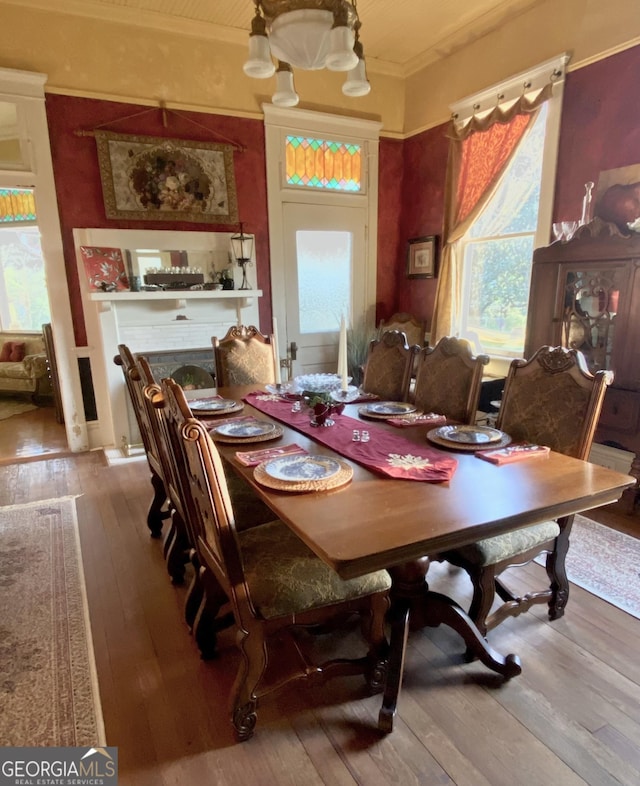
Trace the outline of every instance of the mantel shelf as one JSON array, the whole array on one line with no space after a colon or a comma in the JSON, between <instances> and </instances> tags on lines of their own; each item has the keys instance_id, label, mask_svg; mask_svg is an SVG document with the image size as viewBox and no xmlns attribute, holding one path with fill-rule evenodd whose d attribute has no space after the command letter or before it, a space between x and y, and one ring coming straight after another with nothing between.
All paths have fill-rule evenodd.
<instances>
[{"instance_id":1,"label":"mantel shelf","mask_svg":"<svg viewBox=\"0 0 640 786\"><path fill-rule=\"evenodd\" d=\"M261 289L241 290L173 290L132 292L128 291L106 292L90 292L90 299L94 301L112 301L116 302L134 300L168 300L203 299L237 299L261 297L263 293Z\"/></svg>"},{"instance_id":2,"label":"mantel shelf","mask_svg":"<svg viewBox=\"0 0 640 786\"><path fill-rule=\"evenodd\" d=\"M133 292L129 291L109 292L91 292L89 296L90 300L99 302L99 310L104 311L110 310L114 304L133 301L164 301L171 300L176 302L176 308L185 309L187 300L234 300L238 309L246 306L249 300L261 297L263 293L261 289L241 290L173 290Z\"/></svg>"}]
</instances>

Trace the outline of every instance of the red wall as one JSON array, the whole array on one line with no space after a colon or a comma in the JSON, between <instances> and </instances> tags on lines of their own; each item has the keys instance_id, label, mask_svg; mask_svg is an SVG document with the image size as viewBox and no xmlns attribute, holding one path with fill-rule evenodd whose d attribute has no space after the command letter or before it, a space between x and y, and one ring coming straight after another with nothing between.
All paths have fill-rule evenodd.
<instances>
[{"instance_id":1,"label":"red wall","mask_svg":"<svg viewBox=\"0 0 640 786\"><path fill-rule=\"evenodd\" d=\"M95 138L91 136L77 136L76 131L88 131L100 127L113 132L211 142L234 142L246 148L243 152L234 152L234 161L239 217L244 223L244 229L256 235L257 284L265 292L260 301L260 320L263 327L270 324L271 301L264 137L263 122L254 120L188 112L166 113L168 127L164 127L160 109L96 100L47 94L46 105L65 258L77 346L87 345L72 232L73 228L111 228L195 231L237 231L238 225L218 225L181 222L112 220L105 217Z\"/></svg>"},{"instance_id":2,"label":"red wall","mask_svg":"<svg viewBox=\"0 0 640 786\"><path fill-rule=\"evenodd\" d=\"M406 265L409 239L424 236L436 235L441 246L444 211L444 198L448 151L447 123L428 130L407 140L404 145L403 166L404 172L402 202L402 216L400 228L400 244L396 272L396 279L398 291L397 310L410 313L430 325L433 312L437 279L406 279Z\"/></svg>"},{"instance_id":3,"label":"red wall","mask_svg":"<svg viewBox=\"0 0 640 786\"><path fill-rule=\"evenodd\" d=\"M403 195L403 142L397 140L381 139L379 150L379 182L377 286L376 325L382 318L387 318L397 310L397 287L399 250L402 246L401 231L401 223Z\"/></svg>"},{"instance_id":4,"label":"red wall","mask_svg":"<svg viewBox=\"0 0 640 786\"><path fill-rule=\"evenodd\" d=\"M263 328L270 324L271 302L263 122L255 120L196 113L167 114L168 126L163 127L161 110L104 101L49 95L46 102L67 271L78 345L86 344L72 233L73 227L149 228L197 231L235 231L238 226L111 220L105 218L95 141L91 136L78 136L73 132L101 127L124 133L190 139L198 141L235 141L247 149L234 155L239 214L247 231L255 233L258 264L258 285L266 294L260 301L260 317ZM377 302L376 319L387 318L395 311L407 311L431 323L437 279L413 280L405 278L408 238L442 234L445 182L448 146L445 124L402 141L382 139L380 143ZM640 45L567 75L563 108L553 221L579 219L585 181L597 181L602 170L640 163L640 102L636 99L640 78Z\"/></svg>"},{"instance_id":5,"label":"red wall","mask_svg":"<svg viewBox=\"0 0 640 786\"><path fill-rule=\"evenodd\" d=\"M444 195L448 145L445 124L414 136L403 142L382 139L380 145L380 171L377 287L378 295L376 315L377 321L389 318L394 312L405 311L430 324L433 310L437 279L407 279L406 274L408 239L436 234L441 241L443 221Z\"/></svg>"},{"instance_id":6,"label":"red wall","mask_svg":"<svg viewBox=\"0 0 640 786\"><path fill-rule=\"evenodd\" d=\"M72 230L78 228L168 229L188 231L236 231L238 225L215 225L181 222L112 220L105 217L95 139L91 136L78 136L76 132L100 128L122 133L213 142L235 142L245 147L245 152L234 153L234 162L239 215L247 232L255 233L258 283L265 295L260 300L260 323L265 332L271 323L271 295L264 134L263 121L189 112L167 113L167 128L163 124L161 109L112 102L55 95L47 95L46 105L66 266L77 346L87 345L76 264ZM399 258L405 243L400 234L403 142L381 140L379 189L381 196L379 243L378 293L380 304L378 319L397 310L397 272L403 263Z\"/></svg>"},{"instance_id":7,"label":"red wall","mask_svg":"<svg viewBox=\"0 0 640 786\"><path fill-rule=\"evenodd\" d=\"M585 193L584 184L589 181L597 182L601 171L640 163L640 45L624 51L567 75L562 116L555 198L554 221L581 219L582 199Z\"/></svg>"}]
</instances>

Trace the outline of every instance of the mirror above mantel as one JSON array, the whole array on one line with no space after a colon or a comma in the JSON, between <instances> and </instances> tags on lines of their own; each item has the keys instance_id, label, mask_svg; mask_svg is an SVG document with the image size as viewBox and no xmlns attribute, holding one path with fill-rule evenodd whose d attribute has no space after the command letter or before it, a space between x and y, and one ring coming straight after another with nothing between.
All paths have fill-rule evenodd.
<instances>
[{"instance_id":1,"label":"mirror above mantel","mask_svg":"<svg viewBox=\"0 0 640 786\"><path fill-rule=\"evenodd\" d=\"M85 282L89 290L96 290L95 285L90 287L79 249L87 246L105 249L118 249L121 253L126 281L124 288L135 292L146 284L171 287L172 283L183 284L179 289L188 289L190 285L211 287L220 282L221 274L229 270L233 281L233 288L238 289L242 281L242 271L238 267L232 253L230 232L181 232L153 230L97 229L75 229L74 233L80 280ZM251 263L247 268L250 289L257 289L255 253L252 253Z\"/></svg>"}]
</instances>

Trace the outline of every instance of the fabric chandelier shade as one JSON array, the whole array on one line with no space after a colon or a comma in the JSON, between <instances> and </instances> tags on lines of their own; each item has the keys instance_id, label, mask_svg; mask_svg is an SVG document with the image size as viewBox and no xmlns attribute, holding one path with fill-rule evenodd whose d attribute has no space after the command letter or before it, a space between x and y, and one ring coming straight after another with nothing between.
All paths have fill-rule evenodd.
<instances>
[{"instance_id":1,"label":"fabric chandelier shade","mask_svg":"<svg viewBox=\"0 0 640 786\"><path fill-rule=\"evenodd\" d=\"M277 71L277 89L272 101L279 106L293 106L299 102L294 86L292 68L349 72L342 92L348 96L364 96L371 90L365 71L363 48L359 41L360 23L355 0L254 0L255 12L250 35L249 56L243 67L245 74L255 78L268 78L276 72L272 57L280 61Z\"/></svg>"}]
</instances>

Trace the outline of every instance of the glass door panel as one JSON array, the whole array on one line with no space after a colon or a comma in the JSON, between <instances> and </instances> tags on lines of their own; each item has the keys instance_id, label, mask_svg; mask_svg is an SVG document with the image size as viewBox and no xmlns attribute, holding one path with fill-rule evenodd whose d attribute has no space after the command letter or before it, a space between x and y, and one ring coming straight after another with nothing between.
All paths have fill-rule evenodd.
<instances>
[{"instance_id":1,"label":"glass door panel","mask_svg":"<svg viewBox=\"0 0 640 786\"><path fill-rule=\"evenodd\" d=\"M614 268L608 270L588 269L567 271L564 281L563 339L564 346L581 351L585 355L590 371L612 368L612 357L616 328L616 320L621 289L620 272Z\"/></svg>"}]
</instances>

